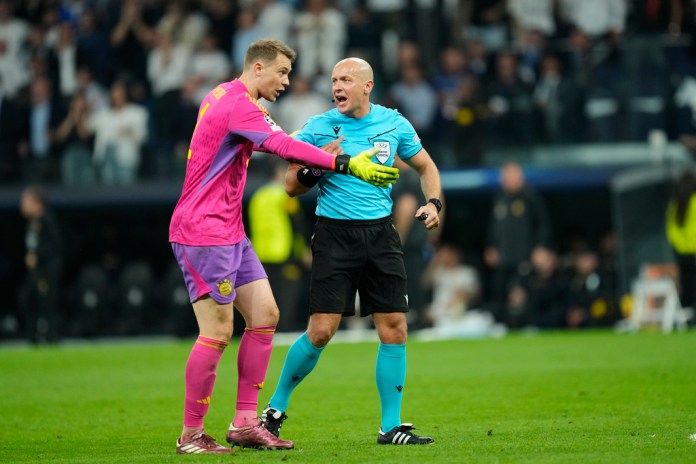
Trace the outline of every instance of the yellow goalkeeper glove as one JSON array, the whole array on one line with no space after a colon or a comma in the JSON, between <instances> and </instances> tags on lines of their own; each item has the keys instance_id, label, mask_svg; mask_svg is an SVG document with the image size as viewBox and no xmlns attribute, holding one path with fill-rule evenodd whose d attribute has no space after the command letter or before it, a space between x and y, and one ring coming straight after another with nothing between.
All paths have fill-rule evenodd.
<instances>
[{"instance_id":1,"label":"yellow goalkeeper glove","mask_svg":"<svg viewBox=\"0 0 696 464\"><path fill-rule=\"evenodd\" d=\"M379 148L371 148L360 153L354 157L350 158L348 165L348 173L378 187L386 187L394 183L399 177L399 169L372 162L372 158L379 152ZM339 155L343 157L348 155Z\"/></svg>"}]
</instances>

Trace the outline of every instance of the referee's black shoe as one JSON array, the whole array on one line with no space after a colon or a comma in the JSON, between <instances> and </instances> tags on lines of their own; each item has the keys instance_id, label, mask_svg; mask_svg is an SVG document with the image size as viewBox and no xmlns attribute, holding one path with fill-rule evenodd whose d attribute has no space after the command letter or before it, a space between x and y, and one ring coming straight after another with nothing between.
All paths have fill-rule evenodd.
<instances>
[{"instance_id":1,"label":"referee's black shoe","mask_svg":"<svg viewBox=\"0 0 696 464\"><path fill-rule=\"evenodd\" d=\"M377 443L383 445L387 444L402 445L416 445L433 444L434 440L429 437L418 436L410 431L415 429L412 424L406 423L396 427L385 433L380 428L377 440Z\"/></svg>"},{"instance_id":2,"label":"referee's black shoe","mask_svg":"<svg viewBox=\"0 0 696 464\"><path fill-rule=\"evenodd\" d=\"M287 415L281 411L279 411L267 405L267 406L263 411L261 417L261 424L271 433L278 438L283 421L287 419Z\"/></svg>"}]
</instances>

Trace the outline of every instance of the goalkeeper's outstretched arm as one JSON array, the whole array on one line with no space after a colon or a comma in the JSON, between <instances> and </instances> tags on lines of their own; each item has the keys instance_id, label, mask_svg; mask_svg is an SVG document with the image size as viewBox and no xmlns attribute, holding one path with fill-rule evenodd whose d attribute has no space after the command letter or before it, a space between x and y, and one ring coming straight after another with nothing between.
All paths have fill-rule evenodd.
<instances>
[{"instance_id":1,"label":"goalkeeper's outstretched arm","mask_svg":"<svg viewBox=\"0 0 696 464\"><path fill-rule=\"evenodd\" d=\"M364 151L352 158L346 154L334 156L304 142L296 140L282 132L280 132L267 138L262 144L264 148L284 159L295 162L300 162L321 169L329 169L339 174L355 176L371 184L381 187L385 187L394 183L398 178L398 169L370 161L377 154L378 149L374 147Z\"/></svg>"}]
</instances>

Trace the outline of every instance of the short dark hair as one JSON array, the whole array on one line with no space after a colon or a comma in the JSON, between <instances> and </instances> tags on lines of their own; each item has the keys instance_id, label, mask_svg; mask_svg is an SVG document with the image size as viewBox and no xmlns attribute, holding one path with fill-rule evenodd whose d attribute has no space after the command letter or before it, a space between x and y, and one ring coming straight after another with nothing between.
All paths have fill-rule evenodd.
<instances>
[{"instance_id":1,"label":"short dark hair","mask_svg":"<svg viewBox=\"0 0 696 464\"><path fill-rule=\"evenodd\" d=\"M269 62L275 60L278 54L281 54L285 56L293 63L298 55L296 53L291 47L280 41L273 39L261 39L252 43L247 50L244 64L245 68L249 66L258 60Z\"/></svg>"}]
</instances>

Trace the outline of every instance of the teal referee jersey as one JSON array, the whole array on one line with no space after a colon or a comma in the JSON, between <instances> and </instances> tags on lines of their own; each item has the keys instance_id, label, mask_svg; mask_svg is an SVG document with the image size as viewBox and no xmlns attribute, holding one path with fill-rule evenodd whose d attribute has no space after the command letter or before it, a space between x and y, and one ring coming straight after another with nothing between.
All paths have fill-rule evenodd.
<instances>
[{"instance_id":1,"label":"teal referee jersey","mask_svg":"<svg viewBox=\"0 0 696 464\"><path fill-rule=\"evenodd\" d=\"M417 154L423 148L414 127L398 111L375 104L371 104L369 113L363 118L353 118L342 115L336 108L310 119L295 137L319 148L343 136L344 140L341 144L344 153L354 156L361 152L373 147L379 148L379 152L372 161L392 167L396 155L405 160ZM321 217L343 220L369 220L383 218L392 214L391 186L384 188L374 186L354 176L325 172L319 181L316 214Z\"/></svg>"}]
</instances>

